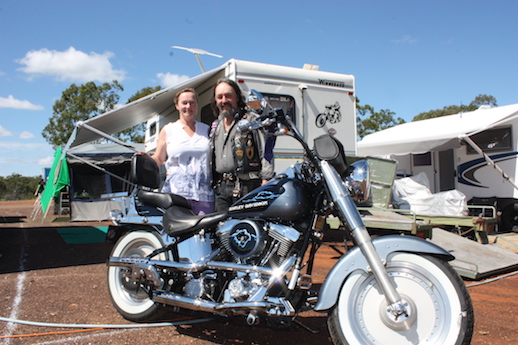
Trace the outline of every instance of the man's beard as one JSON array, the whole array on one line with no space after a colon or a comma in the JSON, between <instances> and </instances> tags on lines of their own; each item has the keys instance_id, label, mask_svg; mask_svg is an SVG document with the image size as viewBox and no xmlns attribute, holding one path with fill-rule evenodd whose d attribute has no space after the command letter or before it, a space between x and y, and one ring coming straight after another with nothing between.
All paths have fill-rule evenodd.
<instances>
[{"instance_id":1,"label":"man's beard","mask_svg":"<svg viewBox=\"0 0 518 345\"><path fill-rule=\"evenodd\" d=\"M232 117L238 112L234 109L232 108L228 110L224 110L220 111L220 118L222 119L226 117Z\"/></svg>"}]
</instances>

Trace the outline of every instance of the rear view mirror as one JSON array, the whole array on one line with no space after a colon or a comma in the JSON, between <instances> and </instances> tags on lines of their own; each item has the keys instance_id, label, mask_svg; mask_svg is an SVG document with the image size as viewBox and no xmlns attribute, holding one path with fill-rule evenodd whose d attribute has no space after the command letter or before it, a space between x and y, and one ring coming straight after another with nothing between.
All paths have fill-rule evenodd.
<instances>
[{"instance_id":1,"label":"rear view mirror","mask_svg":"<svg viewBox=\"0 0 518 345\"><path fill-rule=\"evenodd\" d=\"M257 91L252 89L249 93L246 100L246 103L250 110L258 114L262 114L266 108L266 104L267 104L266 100L262 94Z\"/></svg>"}]
</instances>

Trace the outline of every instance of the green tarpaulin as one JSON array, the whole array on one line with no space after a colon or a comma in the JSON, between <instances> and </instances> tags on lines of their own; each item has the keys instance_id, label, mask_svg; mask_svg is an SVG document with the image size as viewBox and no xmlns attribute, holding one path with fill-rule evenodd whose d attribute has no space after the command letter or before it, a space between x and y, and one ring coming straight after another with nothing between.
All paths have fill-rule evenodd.
<instances>
[{"instance_id":1,"label":"green tarpaulin","mask_svg":"<svg viewBox=\"0 0 518 345\"><path fill-rule=\"evenodd\" d=\"M59 196L60 191L65 187L69 185L70 181L69 172L65 156L62 152L62 148L58 147L55 153L54 158L53 164L49 173L48 178L46 182L45 188L41 196L40 202L42 207L42 212L45 214L53 197Z\"/></svg>"}]
</instances>

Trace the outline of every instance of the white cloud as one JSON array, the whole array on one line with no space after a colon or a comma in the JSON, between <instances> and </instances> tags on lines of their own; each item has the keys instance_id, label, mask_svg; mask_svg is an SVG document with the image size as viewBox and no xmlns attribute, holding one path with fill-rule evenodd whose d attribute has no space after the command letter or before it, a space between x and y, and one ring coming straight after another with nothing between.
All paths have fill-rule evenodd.
<instances>
[{"instance_id":1,"label":"white cloud","mask_svg":"<svg viewBox=\"0 0 518 345\"><path fill-rule=\"evenodd\" d=\"M13 136L13 134L0 125L0 137Z\"/></svg>"},{"instance_id":2,"label":"white cloud","mask_svg":"<svg viewBox=\"0 0 518 345\"><path fill-rule=\"evenodd\" d=\"M185 81L191 78L185 75L181 75L168 73L158 73L156 77L160 79L160 85L164 87L168 87Z\"/></svg>"},{"instance_id":3,"label":"white cloud","mask_svg":"<svg viewBox=\"0 0 518 345\"><path fill-rule=\"evenodd\" d=\"M51 167L54 161L54 157L52 156L47 156L42 158L37 161L37 164L46 167Z\"/></svg>"},{"instance_id":4,"label":"white cloud","mask_svg":"<svg viewBox=\"0 0 518 345\"><path fill-rule=\"evenodd\" d=\"M24 156L19 154L22 152L27 152L34 153L47 151L52 152L54 151L50 145L46 143L25 143L21 141L0 141L0 153L6 153L13 154L17 159Z\"/></svg>"},{"instance_id":5,"label":"white cloud","mask_svg":"<svg viewBox=\"0 0 518 345\"><path fill-rule=\"evenodd\" d=\"M391 42L395 43L412 44L417 43L418 40L409 35L406 35L402 37L402 38L394 40Z\"/></svg>"},{"instance_id":6,"label":"white cloud","mask_svg":"<svg viewBox=\"0 0 518 345\"><path fill-rule=\"evenodd\" d=\"M54 149L49 144L41 142L39 143L30 143L19 140L20 141L16 141L0 141L0 176L8 176L14 173L24 176L36 176L42 174L42 167L48 167L52 166Z\"/></svg>"},{"instance_id":7,"label":"white cloud","mask_svg":"<svg viewBox=\"0 0 518 345\"><path fill-rule=\"evenodd\" d=\"M51 76L60 81L73 81L84 82L96 80L102 82L110 82L114 80L123 81L126 73L124 70L114 70L109 60L114 55L110 51L100 54L93 52L87 54L72 47L65 51L61 51L43 49L36 51L30 51L21 59L16 61L24 66L20 70L30 75L31 78L43 75L47 76Z\"/></svg>"},{"instance_id":8,"label":"white cloud","mask_svg":"<svg viewBox=\"0 0 518 345\"><path fill-rule=\"evenodd\" d=\"M40 105L35 105L26 100L20 100L16 99L11 95L10 94L7 98L1 97L0 98L0 108L12 108L16 109L37 110L44 110L44 107Z\"/></svg>"},{"instance_id":9,"label":"white cloud","mask_svg":"<svg viewBox=\"0 0 518 345\"><path fill-rule=\"evenodd\" d=\"M23 131L19 136L20 139L30 139L36 137L32 133L27 131Z\"/></svg>"}]
</instances>

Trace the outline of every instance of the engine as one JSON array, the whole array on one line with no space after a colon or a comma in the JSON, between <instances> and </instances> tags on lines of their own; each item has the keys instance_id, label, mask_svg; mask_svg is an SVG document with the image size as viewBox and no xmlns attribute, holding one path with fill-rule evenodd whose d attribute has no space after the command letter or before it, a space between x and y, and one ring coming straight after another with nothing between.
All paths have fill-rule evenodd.
<instances>
[{"instance_id":1,"label":"engine","mask_svg":"<svg viewBox=\"0 0 518 345\"><path fill-rule=\"evenodd\" d=\"M286 257L295 243L300 238L300 232L294 228L284 225L267 222L256 221L248 219L231 219L220 226L217 233L223 248L230 254L237 263L265 266L269 262L280 264Z\"/></svg>"}]
</instances>

